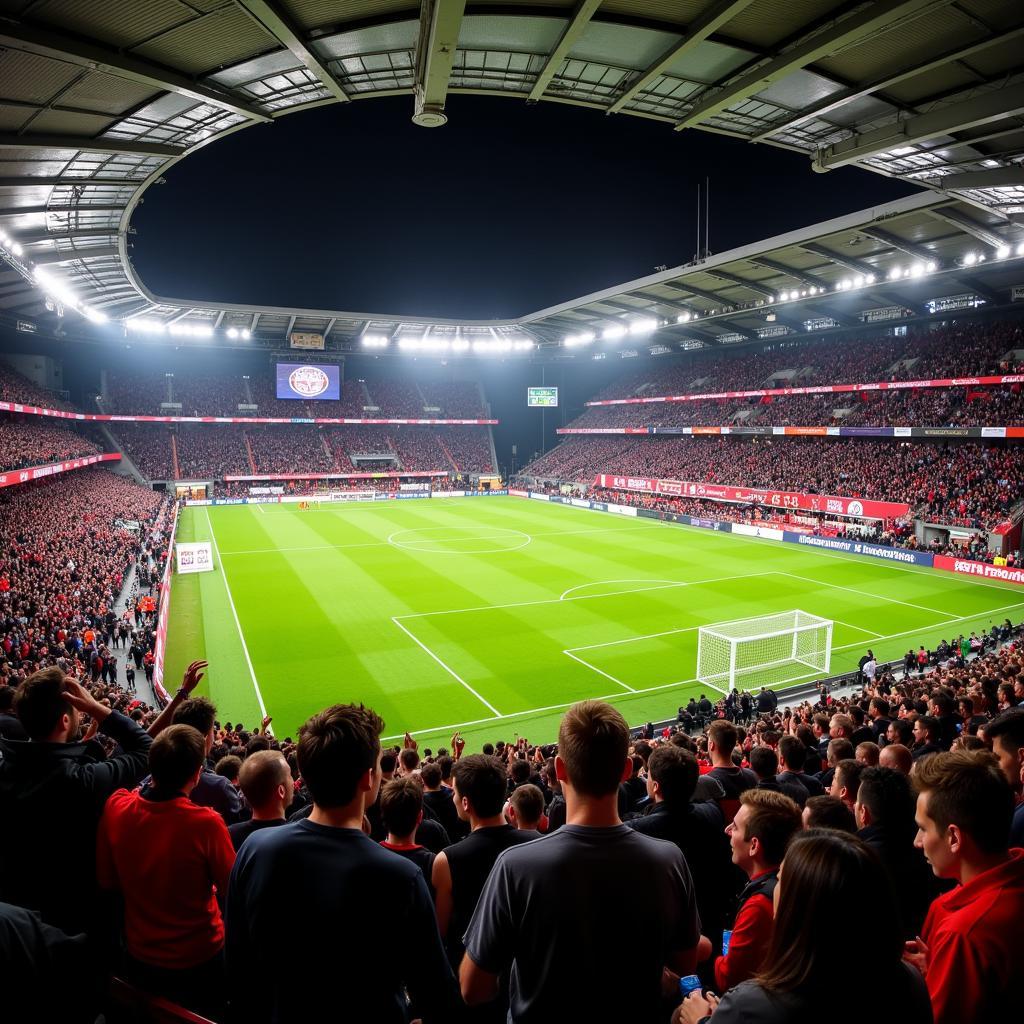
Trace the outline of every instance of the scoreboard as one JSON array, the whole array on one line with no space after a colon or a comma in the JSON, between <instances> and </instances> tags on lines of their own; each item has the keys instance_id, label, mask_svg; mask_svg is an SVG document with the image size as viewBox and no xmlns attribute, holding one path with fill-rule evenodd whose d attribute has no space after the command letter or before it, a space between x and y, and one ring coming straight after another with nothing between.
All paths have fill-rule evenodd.
<instances>
[{"instance_id":1,"label":"scoreboard","mask_svg":"<svg viewBox=\"0 0 1024 1024\"><path fill-rule=\"evenodd\" d=\"M558 387L528 387L528 407L558 407Z\"/></svg>"}]
</instances>

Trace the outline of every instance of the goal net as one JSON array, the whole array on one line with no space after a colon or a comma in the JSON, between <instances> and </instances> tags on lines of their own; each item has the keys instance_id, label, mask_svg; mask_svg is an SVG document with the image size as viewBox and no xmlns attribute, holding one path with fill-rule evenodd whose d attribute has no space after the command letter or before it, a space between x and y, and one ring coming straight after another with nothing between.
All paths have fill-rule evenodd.
<instances>
[{"instance_id":1,"label":"goal net","mask_svg":"<svg viewBox=\"0 0 1024 1024\"><path fill-rule=\"evenodd\" d=\"M793 610L774 614L713 624L699 629L698 637L697 678L699 682L723 691L766 686L771 687L828 672L831 653L833 621L798 610Z\"/></svg>"}]
</instances>

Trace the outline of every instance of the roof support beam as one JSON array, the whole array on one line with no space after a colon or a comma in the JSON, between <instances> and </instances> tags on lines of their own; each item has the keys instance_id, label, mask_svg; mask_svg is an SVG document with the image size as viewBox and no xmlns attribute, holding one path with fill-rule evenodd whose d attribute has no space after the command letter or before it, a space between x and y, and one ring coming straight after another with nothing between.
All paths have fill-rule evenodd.
<instances>
[{"instance_id":1,"label":"roof support beam","mask_svg":"<svg viewBox=\"0 0 1024 1024\"><path fill-rule=\"evenodd\" d=\"M928 215L942 220L966 232L985 244L997 249L1006 243L1002 237L978 223L972 218L950 207L942 207L927 210Z\"/></svg>"},{"instance_id":2,"label":"roof support beam","mask_svg":"<svg viewBox=\"0 0 1024 1024\"><path fill-rule=\"evenodd\" d=\"M705 272L733 285L745 288L756 293L766 297L773 297L775 293L773 290L763 285L749 281L731 273L722 270L714 269Z\"/></svg>"},{"instance_id":3,"label":"roof support beam","mask_svg":"<svg viewBox=\"0 0 1024 1024\"><path fill-rule=\"evenodd\" d=\"M415 81L415 108L412 120L415 124L425 127L443 126L447 121L444 109L449 82L457 48L460 29L467 0L422 0L419 37L416 54Z\"/></svg>"},{"instance_id":4,"label":"roof support beam","mask_svg":"<svg viewBox=\"0 0 1024 1024\"><path fill-rule=\"evenodd\" d=\"M832 27L805 38L775 58L756 67L698 101L687 116L674 127L678 130L694 126L734 104L760 91L777 81L823 57L835 54L854 43L861 43L872 36L883 33L946 5L952 0L876 0L852 15L836 22Z\"/></svg>"},{"instance_id":5,"label":"roof support beam","mask_svg":"<svg viewBox=\"0 0 1024 1024\"><path fill-rule=\"evenodd\" d=\"M869 264L833 251L816 243L807 242L800 245L803 249L830 261L834 264L857 274L880 276L877 268Z\"/></svg>"},{"instance_id":6,"label":"roof support beam","mask_svg":"<svg viewBox=\"0 0 1024 1024\"><path fill-rule=\"evenodd\" d=\"M759 265L811 287L823 288L828 290L832 287L823 279L791 267L785 265L767 257L755 257L747 261Z\"/></svg>"},{"instance_id":7,"label":"roof support beam","mask_svg":"<svg viewBox=\"0 0 1024 1024\"><path fill-rule=\"evenodd\" d=\"M735 304L717 294L699 289L689 284L676 284L672 282L662 282L663 286L672 288L696 296L714 304L716 308L721 307L733 307Z\"/></svg>"},{"instance_id":8,"label":"roof support beam","mask_svg":"<svg viewBox=\"0 0 1024 1024\"><path fill-rule=\"evenodd\" d=\"M285 331L285 339L289 338L291 334L295 324L297 318L295 315L291 315L287 327Z\"/></svg>"},{"instance_id":9,"label":"roof support beam","mask_svg":"<svg viewBox=\"0 0 1024 1024\"><path fill-rule=\"evenodd\" d=\"M22 50L102 72L147 86L187 97L199 103L206 103L253 121L269 122L272 118L249 103L219 88L199 83L194 79L158 64L129 55L112 48L70 35L12 20L4 20L0 25L0 43Z\"/></svg>"},{"instance_id":10,"label":"roof support beam","mask_svg":"<svg viewBox=\"0 0 1024 1024\"><path fill-rule=\"evenodd\" d=\"M936 181L945 190L1014 187L1024 186L1024 166L1008 166L975 171L956 173L943 176Z\"/></svg>"},{"instance_id":11,"label":"roof support beam","mask_svg":"<svg viewBox=\"0 0 1024 1024\"><path fill-rule=\"evenodd\" d=\"M936 58L865 85L855 86L835 93L823 102L800 113L796 116L757 135L751 141L760 142L781 131L791 130L811 120L823 117L846 104L889 89L903 82L944 67L953 62L967 59L995 45L1012 41L1024 36L1024 26L1019 26L1004 33L988 35L977 42L949 51Z\"/></svg>"},{"instance_id":12,"label":"roof support beam","mask_svg":"<svg viewBox=\"0 0 1024 1024\"><path fill-rule=\"evenodd\" d=\"M616 101L608 108L607 113L617 113L652 83L681 57L696 47L721 27L751 4L754 0L719 0L687 27L681 41L670 48L635 78Z\"/></svg>"},{"instance_id":13,"label":"roof support beam","mask_svg":"<svg viewBox=\"0 0 1024 1024\"><path fill-rule=\"evenodd\" d=\"M859 229L860 234L889 246L915 259L928 261L936 259L936 253L900 238L881 228L872 227Z\"/></svg>"},{"instance_id":14,"label":"roof support beam","mask_svg":"<svg viewBox=\"0 0 1024 1024\"><path fill-rule=\"evenodd\" d=\"M539 101L562 64L586 29L591 19L601 4L601 0L579 0L578 4L569 20L561 37L550 54L542 70L538 75L527 99L527 103L534 103Z\"/></svg>"},{"instance_id":15,"label":"roof support beam","mask_svg":"<svg viewBox=\"0 0 1024 1024\"><path fill-rule=\"evenodd\" d=\"M4 209L0 210L0 219L11 218L21 216L47 214L62 215L66 214L71 215L86 213L121 213L126 209L126 205L107 205L62 206L53 206L41 205Z\"/></svg>"},{"instance_id":16,"label":"roof support beam","mask_svg":"<svg viewBox=\"0 0 1024 1024\"><path fill-rule=\"evenodd\" d=\"M119 250L117 246L92 247L76 250L69 250L40 254L32 257L32 262L38 265L68 263L88 259L115 257L119 255Z\"/></svg>"},{"instance_id":17,"label":"roof support beam","mask_svg":"<svg viewBox=\"0 0 1024 1024\"><path fill-rule=\"evenodd\" d=\"M17 235L17 240L23 244L32 244L42 242L91 237L100 237L118 234L117 226L111 227L85 228L62 231L39 231Z\"/></svg>"},{"instance_id":18,"label":"roof support beam","mask_svg":"<svg viewBox=\"0 0 1024 1024\"><path fill-rule=\"evenodd\" d=\"M143 184L144 178L107 178L26 176L24 177L0 177L0 188L51 187L94 187L101 186L113 188L129 187L137 188Z\"/></svg>"},{"instance_id":19,"label":"roof support beam","mask_svg":"<svg viewBox=\"0 0 1024 1024\"><path fill-rule=\"evenodd\" d=\"M331 331L336 323L337 318L333 317L328 320L326 327L323 332L323 336L326 341L329 336Z\"/></svg>"},{"instance_id":20,"label":"roof support beam","mask_svg":"<svg viewBox=\"0 0 1024 1024\"><path fill-rule=\"evenodd\" d=\"M91 137L57 134L29 134L23 135L4 131L0 136L0 149L51 149L108 154L127 154L149 156L174 157L182 155L185 151L184 147L114 138Z\"/></svg>"},{"instance_id":21,"label":"roof support beam","mask_svg":"<svg viewBox=\"0 0 1024 1024\"><path fill-rule=\"evenodd\" d=\"M1024 83L1013 86L996 88L968 99L899 121L872 131L853 135L849 138L819 150L813 165L816 170L830 170L873 157L896 148L903 148L941 136L998 121L1006 120L1024 113Z\"/></svg>"},{"instance_id":22,"label":"roof support beam","mask_svg":"<svg viewBox=\"0 0 1024 1024\"><path fill-rule=\"evenodd\" d=\"M349 99L348 95L320 58L310 47L304 39L300 30L278 3L267 0L240 0L241 6L249 12L268 32L282 43L321 83L336 99L343 102Z\"/></svg>"}]
</instances>

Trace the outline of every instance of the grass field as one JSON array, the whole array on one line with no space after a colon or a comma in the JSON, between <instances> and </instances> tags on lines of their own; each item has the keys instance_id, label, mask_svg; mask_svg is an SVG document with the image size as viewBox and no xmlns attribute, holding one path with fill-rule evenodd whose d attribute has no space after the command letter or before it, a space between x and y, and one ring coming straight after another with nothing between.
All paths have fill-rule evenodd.
<instances>
[{"instance_id":1,"label":"grass field","mask_svg":"<svg viewBox=\"0 0 1024 1024\"><path fill-rule=\"evenodd\" d=\"M208 690L218 705L221 719L256 726L265 705L278 736L293 735L308 715L335 701L364 701L385 717L387 737L400 737L407 728L438 746L459 726L470 744L522 734L539 743L554 739L563 707L590 696L615 702L632 725L669 716L694 692L698 626L796 608L835 620L831 671L848 671L870 645L881 660L1023 613L1024 593L1013 585L977 582L928 570L522 499L497 497L321 506L304 512L291 505L197 507L182 511L178 540L213 540L216 572L174 578L166 677L171 690L191 658L209 659Z\"/></svg>"}]
</instances>

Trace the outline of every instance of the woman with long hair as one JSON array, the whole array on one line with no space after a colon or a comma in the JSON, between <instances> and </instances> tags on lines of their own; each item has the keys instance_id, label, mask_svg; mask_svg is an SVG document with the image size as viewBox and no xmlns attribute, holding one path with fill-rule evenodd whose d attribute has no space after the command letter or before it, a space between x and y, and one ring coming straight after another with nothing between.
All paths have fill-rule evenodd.
<instances>
[{"instance_id":1,"label":"woman with long hair","mask_svg":"<svg viewBox=\"0 0 1024 1024\"><path fill-rule=\"evenodd\" d=\"M829 829L811 829L795 836L787 849L775 891L775 923L764 969L752 980L741 983L721 997L697 992L689 995L673 1016L673 1024L697 1024L710 1018L711 1024L789 1024L825 1015L831 1024L862 1023L867 1011L884 1009L884 1018L906 1024L932 1024L931 1002L920 974L902 961L904 942L889 876L877 855L858 838Z\"/></svg>"}]
</instances>

